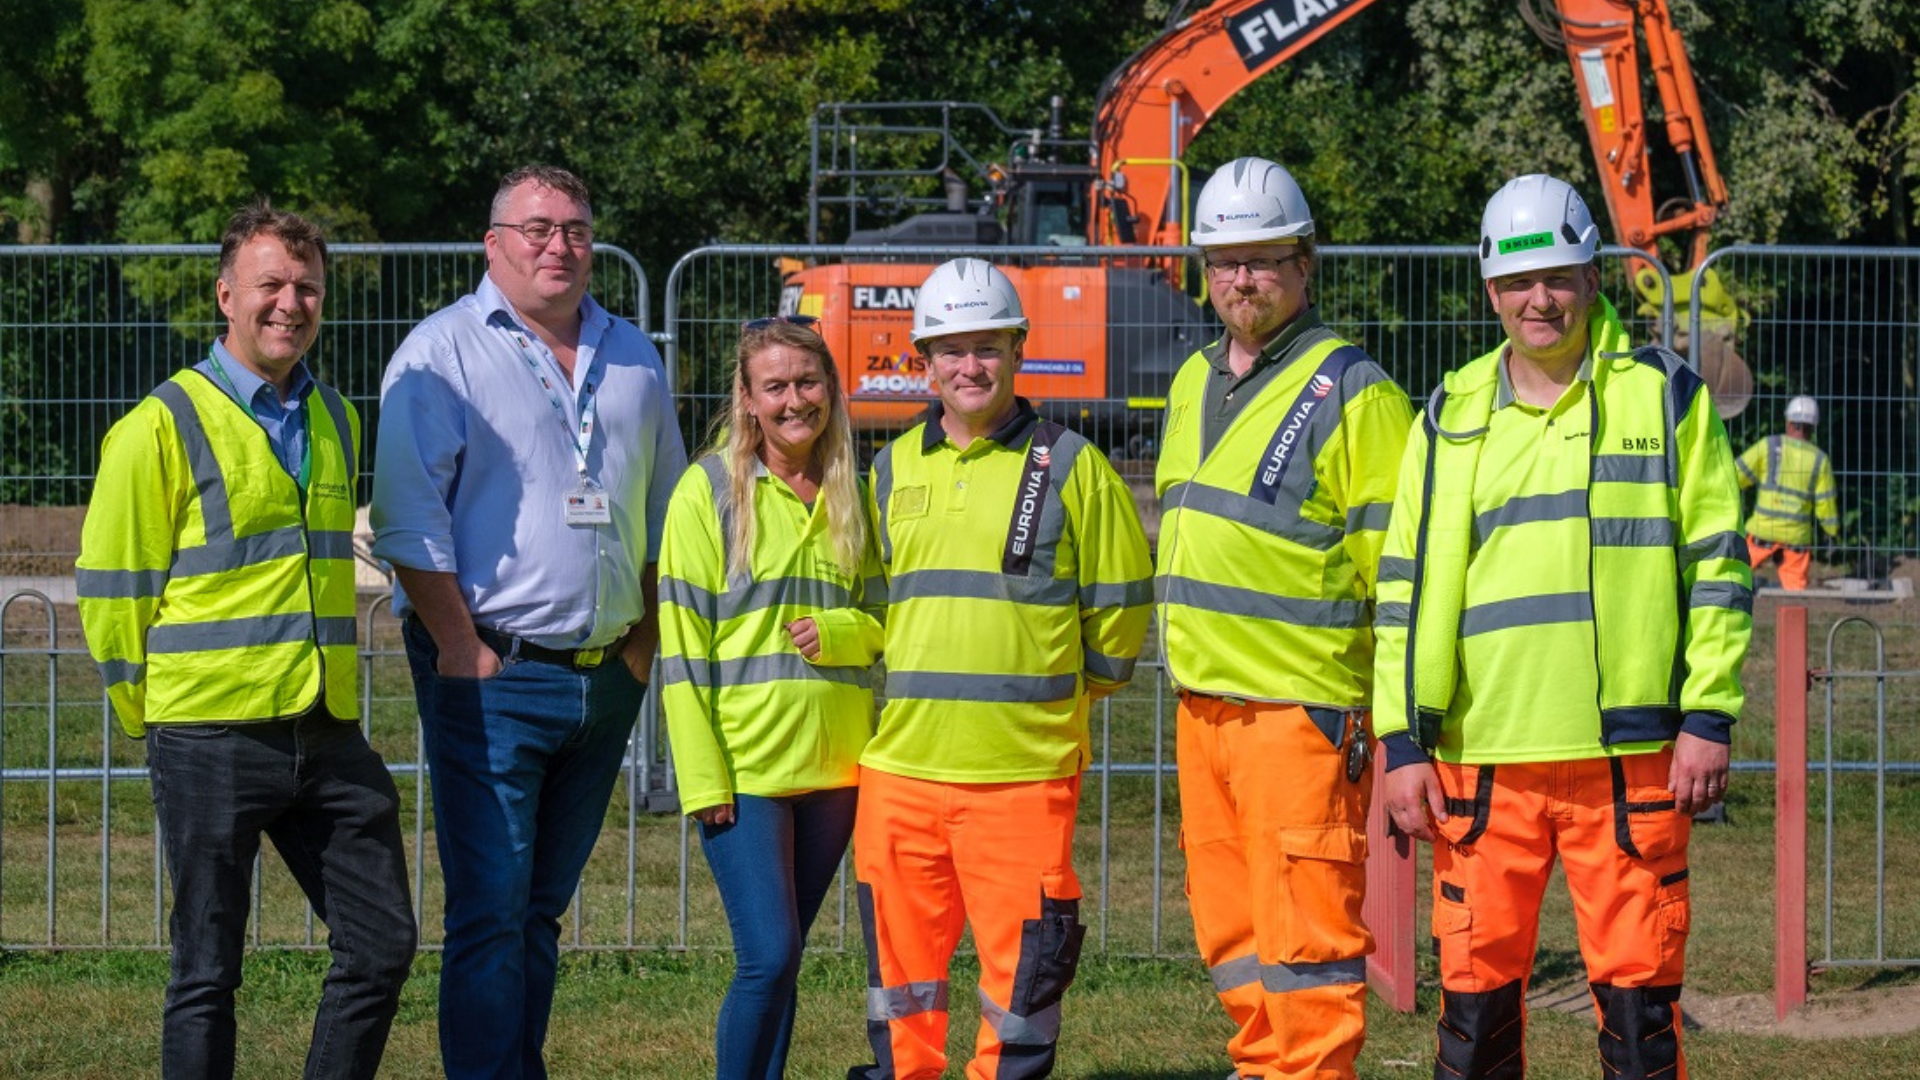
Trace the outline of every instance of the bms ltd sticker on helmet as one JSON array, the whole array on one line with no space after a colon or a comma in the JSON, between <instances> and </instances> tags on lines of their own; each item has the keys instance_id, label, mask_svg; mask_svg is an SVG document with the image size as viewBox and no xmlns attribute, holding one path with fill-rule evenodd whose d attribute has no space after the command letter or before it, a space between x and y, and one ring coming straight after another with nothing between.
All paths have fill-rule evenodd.
<instances>
[{"instance_id":1,"label":"bms ltd sticker on helmet","mask_svg":"<svg viewBox=\"0 0 1920 1080\"><path fill-rule=\"evenodd\" d=\"M1503 255L1518 252L1551 247L1554 241L1553 235L1549 230L1509 238L1499 241L1498 252Z\"/></svg>"}]
</instances>

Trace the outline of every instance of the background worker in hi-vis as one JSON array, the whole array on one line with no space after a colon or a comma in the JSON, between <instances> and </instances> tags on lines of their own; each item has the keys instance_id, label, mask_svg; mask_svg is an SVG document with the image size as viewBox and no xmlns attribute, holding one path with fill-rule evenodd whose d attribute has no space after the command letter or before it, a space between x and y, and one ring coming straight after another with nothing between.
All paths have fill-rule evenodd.
<instances>
[{"instance_id":1,"label":"background worker in hi-vis","mask_svg":"<svg viewBox=\"0 0 1920 1080\"><path fill-rule=\"evenodd\" d=\"M1238 1029L1227 1045L1239 1077L1350 1077L1365 1034L1365 960L1374 943L1361 918L1370 769L1366 710L1372 673L1371 608L1378 556L1412 411L1406 395L1363 351L1326 328L1311 301L1315 229L1304 195L1283 167L1260 158L1241 158L1219 169L1200 192L1194 236L1225 335L1188 359L1172 385L1156 485L1162 505L1159 560L1161 639L1169 673L1179 688L1178 761L1188 891L1199 947L1221 1002Z\"/></svg>"},{"instance_id":2,"label":"background worker in hi-vis","mask_svg":"<svg viewBox=\"0 0 1920 1080\"><path fill-rule=\"evenodd\" d=\"M1786 432L1767 437L1751 445L1736 461L1741 488L1757 487L1755 508L1747 522L1746 533L1750 564L1756 570L1776 560L1780 562L1780 583L1786 589L1796 591L1807 589L1816 525L1831 541L1839 532L1839 514L1831 459L1812 442L1814 429L1819 421L1819 406L1813 398L1804 395L1791 398L1785 410Z\"/></svg>"},{"instance_id":3,"label":"background worker in hi-vis","mask_svg":"<svg viewBox=\"0 0 1920 1080\"><path fill-rule=\"evenodd\" d=\"M1085 928L1077 918L1081 890L1070 861L1081 774L1089 762L1088 706L1129 681L1150 618L1151 582L1146 542L1130 492L1103 455L1081 436L1043 419L1013 388L1029 323L1008 277L983 261L961 258L937 267L918 292L911 334L939 396L919 423L880 451L871 470L876 533L887 581L885 707L862 759L854 840L859 899L869 955L868 1032L876 1060L848 1071L857 1080L938 1078L946 1067L948 966L963 929L970 923L980 962L980 1025L966 1075L973 1080L1009 1080L1050 1075L1060 1030L1062 996L1074 977Z\"/></svg>"},{"instance_id":4,"label":"background worker in hi-vis","mask_svg":"<svg viewBox=\"0 0 1920 1080\"><path fill-rule=\"evenodd\" d=\"M1526 988L1534 963L1542 895L1557 857L1564 866L1599 1027L1599 1052L1607 1078L1685 1077L1679 1005L1690 911L1687 852L1692 815L1724 797L1729 737L1743 701L1740 673L1751 630L1751 578L1739 526L1739 495L1727 437L1700 378L1669 350L1633 347L1616 311L1599 292L1596 227L1579 195L1561 180L1531 174L1505 184L1484 210L1480 255L1484 279L1508 340L1445 378L1409 440L1381 571L1374 721L1386 756L1385 804L1396 826L1434 845L1433 929L1443 982L1436 1077L1521 1077Z\"/></svg>"}]
</instances>

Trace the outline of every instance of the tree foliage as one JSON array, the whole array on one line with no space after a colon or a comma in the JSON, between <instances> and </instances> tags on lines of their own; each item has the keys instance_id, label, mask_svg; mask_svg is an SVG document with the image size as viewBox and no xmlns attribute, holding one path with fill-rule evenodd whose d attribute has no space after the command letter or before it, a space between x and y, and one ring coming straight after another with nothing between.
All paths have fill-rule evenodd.
<instances>
[{"instance_id":1,"label":"tree foliage","mask_svg":"<svg viewBox=\"0 0 1920 1080\"><path fill-rule=\"evenodd\" d=\"M707 241L794 241L805 235L809 116L824 101L980 100L1014 121L1038 123L1056 93L1083 135L1102 78L1158 31L1171 6L1164 0L1092 0L1071 4L914 0L0 0L10 53L0 88L0 235L27 241L207 241L241 200L258 191L318 215L343 239L436 240L477 237L496 177L530 159L570 165L593 183L602 233L659 272L682 252ZM1215 117L1188 155L1197 170L1255 151L1284 161L1300 176L1328 237L1338 242L1458 242L1473 237L1480 203L1500 179L1524 171L1549 170L1591 190L1595 180L1564 55L1534 39L1509 4L1469 0L1383 0L1235 99ZM1904 243L1920 216L1909 191L1920 171L1920 114L1913 99L1920 0L1674 0L1732 198L1718 240Z\"/></svg>"}]
</instances>

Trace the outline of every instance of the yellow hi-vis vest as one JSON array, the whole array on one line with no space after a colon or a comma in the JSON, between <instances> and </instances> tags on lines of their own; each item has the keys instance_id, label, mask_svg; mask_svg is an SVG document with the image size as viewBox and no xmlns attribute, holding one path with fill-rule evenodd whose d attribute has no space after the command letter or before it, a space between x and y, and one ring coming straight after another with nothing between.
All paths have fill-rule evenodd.
<instances>
[{"instance_id":1,"label":"yellow hi-vis vest","mask_svg":"<svg viewBox=\"0 0 1920 1080\"><path fill-rule=\"evenodd\" d=\"M1604 297L1589 318L1590 383L1578 383L1550 444L1577 447L1578 462L1564 471L1528 471L1547 451L1510 441L1497 457L1487 447L1496 425L1513 418L1494 413L1505 344L1445 377L1409 441L1380 574L1374 725L1386 748L1389 769L1408 762L1406 739L1442 760L1474 763L1556 760L1653 749L1683 730L1724 744L1744 702L1740 674L1751 631L1751 578L1738 525L1738 495L1727 438L1700 378L1675 355L1659 347L1635 348ZM1513 477L1541 476L1541 490L1513 490Z\"/></svg>"},{"instance_id":2,"label":"yellow hi-vis vest","mask_svg":"<svg viewBox=\"0 0 1920 1080\"><path fill-rule=\"evenodd\" d=\"M886 703L860 764L885 772L937 782L986 783L1057 779L1077 774L1089 762L1088 703L1129 681L1151 617L1151 570L1142 529L1131 494L1102 454L1079 435L1039 418L1022 399L1016 416L993 435L974 439L963 451L945 437L938 418L926 420L883 448L873 463L872 499L882 563L889 579L884 651Z\"/></svg>"},{"instance_id":3,"label":"yellow hi-vis vest","mask_svg":"<svg viewBox=\"0 0 1920 1080\"><path fill-rule=\"evenodd\" d=\"M727 465L719 454L707 454L676 485L666 517L659 559L661 693L682 813L736 801L737 794L778 797L857 784L859 755L872 734L874 706L870 670L882 644L886 591L875 549L869 542L863 565L850 575L837 563L823 496L809 510L787 485L759 468L752 486L754 538L746 575L728 574L734 504ZM819 656L810 662L793 644L784 627L801 618L812 618L819 635Z\"/></svg>"},{"instance_id":4,"label":"yellow hi-vis vest","mask_svg":"<svg viewBox=\"0 0 1920 1080\"><path fill-rule=\"evenodd\" d=\"M305 496L275 457L264 429L219 387L199 372L185 369L160 386L109 431L83 532L76 574L83 631L124 731L138 738L147 724L256 721L300 716L321 700L337 720L357 719L356 606L352 542L359 416L333 388L318 384L305 409L312 467Z\"/></svg>"},{"instance_id":5,"label":"yellow hi-vis vest","mask_svg":"<svg viewBox=\"0 0 1920 1080\"><path fill-rule=\"evenodd\" d=\"M1754 511L1747 521L1747 533L1759 540L1798 547L1812 546L1816 516L1821 530L1831 538L1839 532L1839 518L1834 478L1829 457L1810 442L1791 436L1775 434L1748 448L1736 462L1741 487L1759 487Z\"/></svg>"},{"instance_id":6,"label":"yellow hi-vis vest","mask_svg":"<svg viewBox=\"0 0 1920 1080\"><path fill-rule=\"evenodd\" d=\"M1155 477L1162 509L1156 575L1162 648L1170 677L1182 688L1210 695L1348 708L1367 706L1372 674L1372 605L1378 555L1390 513L1400 458L1413 415L1407 396L1359 347L1327 335L1307 345L1246 405L1203 457L1201 451L1205 387L1214 370L1202 353L1188 359L1170 389L1163 445Z\"/></svg>"}]
</instances>

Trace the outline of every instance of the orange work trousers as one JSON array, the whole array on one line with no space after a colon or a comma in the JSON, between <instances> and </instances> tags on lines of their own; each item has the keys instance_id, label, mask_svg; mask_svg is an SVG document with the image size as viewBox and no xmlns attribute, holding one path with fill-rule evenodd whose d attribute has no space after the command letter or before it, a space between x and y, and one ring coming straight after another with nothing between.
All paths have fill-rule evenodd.
<instances>
[{"instance_id":1,"label":"orange work trousers","mask_svg":"<svg viewBox=\"0 0 1920 1080\"><path fill-rule=\"evenodd\" d=\"M947 1064L949 962L968 923L979 955L981 1020L966 1076L972 1080L1022 1080L1051 1074L1060 1026L1062 996L1074 977L1085 930L1077 917L1081 888L1070 863L1080 778L989 784L936 783L863 768L854 838L856 877L869 960L868 1031L876 1062L849 1073L860 1080L917 1080L941 1077Z\"/></svg>"},{"instance_id":2,"label":"orange work trousers","mask_svg":"<svg viewBox=\"0 0 1920 1080\"><path fill-rule=\"evenodd\" d=\"M1178 713L1177 748L1187 891L1200 953L1222 1003L1238 1030L1227 1047L1240 1077L1352 1078L1365 1033L1365 958L1374 945L1361 916L1365 879L1365 824L1373 777L1366 758L1366 715L1361 712L1231 700L1183 692Z\"/></svg>"},{"instance_id":3,"label":"orange work trousers","mask_svg":"<svg viewBox=\"0 0 1920 1080\"><path fill-rule=\"evenodd\" d=\"M1438 827L1443 840L1434 845L1433 933L1438 946L1442 988L1437 1077L1516 1078L1524 1075L1525 994L1535 961L1541 900L1557 855L1562 863L1573 902L1577 932L1596 1012L1602 1073L1611 1080L1685 1080L1679 1003L1690 914L1687 855L1691 818L1678 812L1668 781L1672 750L1541 764L1437 765L1450 819Z\"/></svg>"},{"instance_id":4,"label":"orange work trousers","mask_svg":"<svg viewBox=\"0 0 1920 1080\"><path fill-rule=\"evenodd\" d=\"M1780 561L1780 576L1782 587L1791 591L1802 591L1808 587L1811 556L1810 549L1761 540L1748 534L1747 539L1751 566L1756 569L1765 565L1777 555Z\"/></svg>"}]
</instances>

